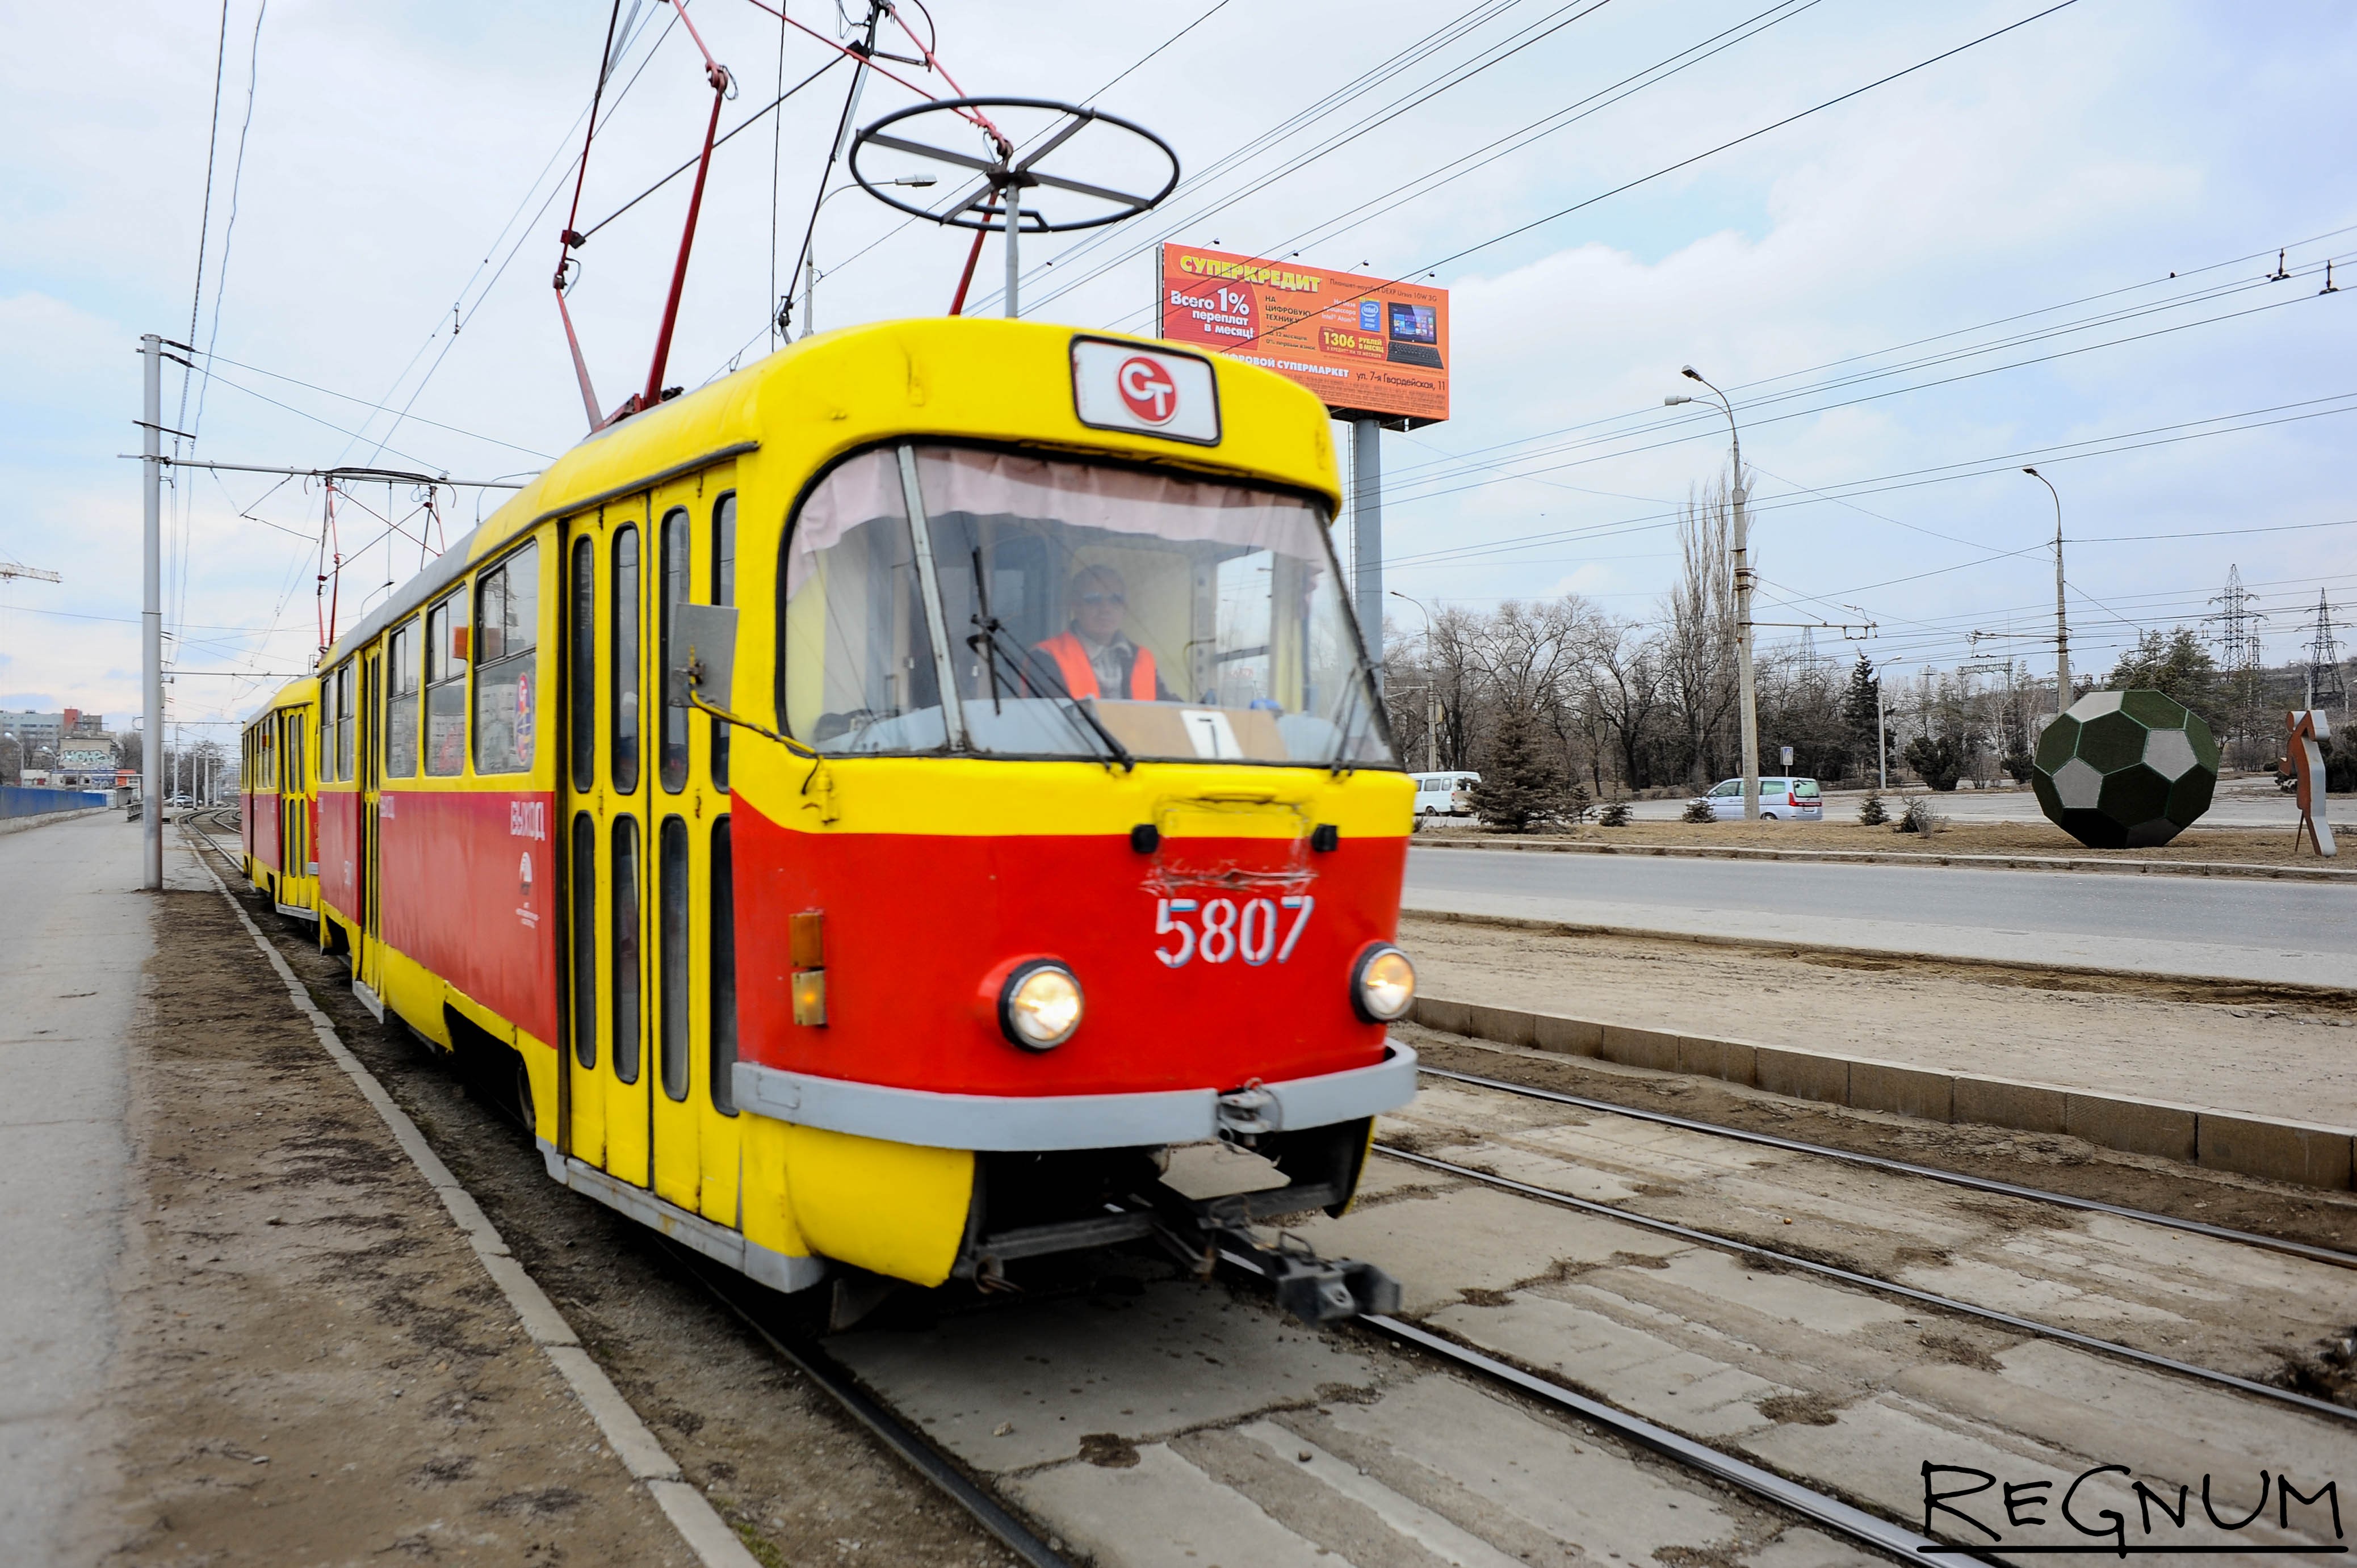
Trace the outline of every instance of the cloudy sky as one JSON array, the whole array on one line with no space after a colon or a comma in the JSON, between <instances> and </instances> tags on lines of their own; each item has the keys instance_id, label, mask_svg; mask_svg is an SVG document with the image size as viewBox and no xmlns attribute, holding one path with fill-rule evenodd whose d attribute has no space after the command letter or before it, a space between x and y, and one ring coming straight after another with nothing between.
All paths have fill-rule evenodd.
<instances>
[{"instance_id":1,"label":"cloudy sky","mask_svg":"<svg viewBox=\"0 0 2357 1568\"><path fill-rule=\"evenodd\" d=\"M2357 285L2323 295L2325 263L2357 261L2346 85L2357 77L2357 11L2322 0L2254 7L2099 0L1892 6L1864 0L1512 0L1140 5L931 0L941 61L967 92L1090 100L1159 131L1180 154L1189 182L1148 219L1027 249L1027 316L1148 330L1154 242L1166 237L1446 285L1453 293L1454 418L1384 442L1391 585L1432 605L1577 591L1618 616L1648 614L1673 573L1672 509L1726 466L1724 420L1661 406L1689 362L1733 394L1756 484L1763 619L1874 621L1876 656L1954 664L1970 632L2050 629L2052 501L2018 467L2037 462L2063 497L2075 664L2102 671L2139 628L2199 622L2235 566L2266 611L2269 659L2303 646L2319 590L2357 602L2357 510L2346 456L2357 427ZM65 578L0 584L0 707L136 709L138 583L137 335L151 330L210 349L211 377L167 378L164 418L210 460L304 467L363 462L488 480L537 468L586 426L547 281L608 15L603 4L87 4L24 11L0 71L0 555ZM320 494L299 480L189 471L168 499L167 571L176 719L240 714L315 651ZM773 278L790 275L848 80L833 69L718 154L668 380L694 384L766 350ZM581 207L586 228L694 153L710 100L693 44L667 5L621 0L629 27ZM964 247L852 191L823 207L815 242L819 328L944 309ZM606 403L642 375L687 190L680 180L596 235L571 304ZM483 491L444 492L440 537L408 488L375 486L344 503L343 625L473 521ZM829 61L826 47L741 0L697 0L689 14L742 85L726 127ZM839 37L836 7L792 0L795 22ZM875 81L862 121L916 100Z\"/></svg>"}]
</instances>

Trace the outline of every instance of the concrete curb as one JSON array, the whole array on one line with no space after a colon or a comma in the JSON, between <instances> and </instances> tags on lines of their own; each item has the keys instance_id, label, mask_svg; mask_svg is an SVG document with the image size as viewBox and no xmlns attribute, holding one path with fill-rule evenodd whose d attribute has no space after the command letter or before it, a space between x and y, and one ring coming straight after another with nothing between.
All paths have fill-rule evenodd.
<instances>
[{"instance_id":1,"label":"concrete curb","mask_svg":"<svg viewBox=\"0 0 2357 1568\"><path fill-rule=\"evenodd\" d=\"M701 1492L687 1483L660 1442L580 1343L559 1310L511 1255L494 1227L370 1070L344 1045L330 1021L195 845L197 860L280 979L327 1053L354 1083L444 1205L532 1342L543 1352L585 1408L631 1479L643 1485L704 1568L759 1568L759 1563Z\"/></svg>"},{"instance_id":2,"label":"concrete curb","mask_svg":"<svg viewBox=\"0 0 2357 1568\"><path fill-rule=\"evenodd\" d=\"M1408 1016L1422 1026L1478 1038L1656 1070L1717 1079L1793 1098L1947 1122L1964 1122L2075 1136L2103 1147L2181 1161L2212 1169L2339 1192L2357 1187L2357 1131L2252 1115L1720 1037L1682 1034L1419 995Z\"/></svg>"},{"instance_id":3,"label":"concrete curb","mask_svg":"<svg viewBox=\"0 0 2357 1568\"><path fill-rule=\"evenodd\" d=\"M1405 918L1569 936L1599 936L1766 950L1792 955L1823 953L1866 959L1889 967L1910 962L2000 971L2020 974L2114 979L2150 985L2171 983L2228 995L2310 999L2344 1005L2357 1004L2357 988L2315 983L2201 975L2171 975L2105 966L1965 956L1891 948L1792 940L1599 923L1569 922L1516 916L1439 909L1404 903L1400 914Z\"/></svg>"},{"instance_id":4,"label":"concrete curb","mask_svg":"<svg viewBox=\"0 0 2357 1568\"><path fill-rule=\"evenodd\" d=\"M1483 839L1462 843L1426 843L1412 837L1412 847L1540 853L1763 860L1813 863L1948 866L1971 869L2003 869L2244 878L2291 881L2357 883L2357 869L2272 865L2226 862L2122 862L2071 857L1858 851L1760 849L1736 846L1618 844L1577 841Z\"/></svg>"}]
</instances>

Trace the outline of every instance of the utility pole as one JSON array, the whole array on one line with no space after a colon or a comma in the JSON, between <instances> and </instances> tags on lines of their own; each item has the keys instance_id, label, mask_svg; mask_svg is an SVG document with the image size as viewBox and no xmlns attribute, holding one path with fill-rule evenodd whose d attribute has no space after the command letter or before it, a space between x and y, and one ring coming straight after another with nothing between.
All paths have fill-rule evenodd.
<instances>
[{"instance_id":1,"label":"utility pole","mask_svg":"<svg viewBox=\"0 0 2357 1568\"><path fill-rule=\"evenodd\" d=\"M2057 633L2057 716L2068 712L2072 703L2069 664L2061 511L2058 492L2048 479L2033 467L2025 467L2022 471L2046 486L2053 499L2056 514L2056 529L2054 542Z\"/></svg>"},{"instance_id":2,"label":"utility pole","mask_svg":"<svg viewBox=\"0 0 2357 1568\"><path fill-rule=\"evenodd\" d=\"M1732 457L1731 499L1733 512L1733 573L1737 598L1739 717L1745 821L1759 821L1760 774L1751 607L1752 575L1748 558L1748 522L1745 483L1737 424L1727 396L1689 364L1680 373L1710 390L1729 423ZM1697 401L1679 393L1664 397L1665 407Z\"/></svg>"},{"instance_id":3,"label":"utility pole","mask_svg":"<svg viewBox=\"0 0 2357 1568\"><path fill-rule=\"evenodd\" d=\"M1356 415L1352 420L1353 489L1352 493L1353 542L1356 606L1368 660L1380 692L1383 675L1383 596L1380 435L1381 421L1373 415Z\"/></svg>"},{"instance_id":4,"label":"utility pole","mask_svg":"<svg viewBox=\"0 0 2357 1568\"><path fill-rule=\"evenodd\" d=\"M158 335L147 334L141 338L144 360L143 441L144 533L143 538L143 693L145 719L142 757L143 889L159 891L163 888L162 800L163 691L162 660L160 529L161 341Z\"/></svg>"}]
</instances>

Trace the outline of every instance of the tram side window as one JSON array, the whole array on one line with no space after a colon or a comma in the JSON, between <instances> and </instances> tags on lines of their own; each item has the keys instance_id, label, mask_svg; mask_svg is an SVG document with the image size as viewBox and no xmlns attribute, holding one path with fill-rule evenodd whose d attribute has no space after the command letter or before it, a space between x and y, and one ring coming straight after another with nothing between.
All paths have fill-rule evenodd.
<instances>
[{"instance_id":1,"label":"tram side window","mask_svg":"<svg viewBox=\"0 0 2357 1568\"><path fill-rule=\"evenodd\" d=\"M596 544L587 537L576 539L571 550L570 622L568 632L568 735L572 786L576 792L587 792L593 787L596 752Z\"/></svg>"},{"instance_id":2,"label":"tram side window","mask_svg":"<svg viewBox=\"0 0 2357 1568\"><path fill-rule=\"evenodd\" d=\"M716 503L713 521L712 603L716 606L734 605L734 588L737 497L733 492L724 496ZM710 771L714 788L724 791L728 789L729 747L730 725L716 717L707 719L711 731Z\"/></svg>"},{"instance_id":3,"label":"tram side window","mask_svg":"<svg viewBox=\"0 0 2357 1568\"><path fill-rule=\"evenodd\" d=\"M597 1066L597 956L598 942L597 924L597 822L588 812L579 812L574 819L572 833L572 909L570 924L574 961L573 1024L576 1058L583 1069L593 1069Z\"/></svg>"},{"instance_id":4,"label":"tram side window","mask_svg":"<svg viewBox=\"0 0 2357 1568\"><path fill-rule=\"evenodd\" d=\"M464 590L450 595L429 611L426 620L425 677L425 772L435 776L454 776L463 772L466 705L465 665L456 640L464 631Z\"/></svg>"},{"instance_id":5,"label":"tram side window","mask_svg":"<svg viewBox=\"0 0 2357 1568\"><path fill-rule=\"evenodd\" d=\"M339 780L349 781L355 777L354 756L353 667L349 661L336 672L332 684L335 694L334 749L333 776Z\"/></svg>"},{"instance_id":6,"label":"tram side window","mask_svg":"<svg viewBox=\"0 0 2357 1568\"><path fill-rule=\"evenodd\" d=\"M622 815L612 823L610 902L611 922L608 956L611 976L613 1028L611 1063L616 1079L627 1084L638 1081L642 1033L641 999L639 818Z\"/></svg>"},{"instance_id":7,"label":"tram side window","mask_svg":"<svg viewBox=\"0 0 2357 1568\"><path fill-rule=\"evenodd\" d=\"M724 1114L737 1114L733 1076L737 1055L737 1017L731 816L722 815L714 823L711 841L709 943L708 967L711 1048L711 1098L715 1109Z\"/></svg>"},{"instance_id":8,"label":"tram side window","mask_svg":"<svg viewBox=\"0 0 2357 1568\"><path fill-rule=\"evenodd\" d=\"M662 819L659 841L659 969L662 993L660 1027L661 1079L665 1094L674 1101L685 1101L691 1086L689 879L688 828L685 820L674 813Z\"/></svg>"},{"instance_id":9,"label":"tram side window","mask_svg":"<svg viewBox=\"0 0 2357 1568\"><path fill-rule=\"evenodd\" d=\"M479 577L476 623L479 646L476 651L474 760L478 774L527 771L533 761L539 682L537 672L538 585L537 543L528 543Z\"/></svg>"},{"instance_id":10,"label":"tram side window","mask_svg":"<svg viewBox=\"0 0 2357 1568\"><path fill-rule=\"evenodd\" d=\"M662 566L661 639L665 671L671 667L670 645L675 606L691 600L690 515L684 508L672 510L664 518L661 533ZM673 703L665 676L659 773L664 790L676 793L684 788L688 768L688 707L683 700Z\"/></svg>"},{"instance_id":11,"label":"tram side window","mask_svg":"<svg viewBox=\"0 0 2357 1568\"><path fill-rule=\"evenodd\" d=\"M414 778L418 768L417 731L420 682L418 653L418 624L414 620L393 630L389 640L390 676L387 683L386 772L391 778Z\"/></svg>"},{"instance_id":12,"label":"tram side window","mask_svg":"<svg viewBox=\"0 0 2357 1568\"><path fill-rule=\"evenodd\" d=\"M322 782L334 780L334 761L335 682L332 674L323 679L319 693L322 737L323 741L319 772Z\"/></svg>"},{"instance_id":13,"label":"tram side window","mask_svg":"<svg viewBox=\"0 0 2357 1568\"><path fill-rule=\"evenodd\" d=\"M927 751L944 747L947 735L895 453L874 449L836 467L805 500L788 533L781 582L783 640L779 700L787 732L823 752L843 753Z\"/></svg>"},{"instance_id":14,"label":"tram side window","mask_svg":"<svg viewBox=\"0 0 2357 1568\"><path fill-rule=\"evenodd\" d=\"M635 526L626 526L615 532L611 583L610 687L612 703L611 782L618 794L634 794L638 784L640 740L640 683L639 531Z\"/></svg>"}]
</instances>

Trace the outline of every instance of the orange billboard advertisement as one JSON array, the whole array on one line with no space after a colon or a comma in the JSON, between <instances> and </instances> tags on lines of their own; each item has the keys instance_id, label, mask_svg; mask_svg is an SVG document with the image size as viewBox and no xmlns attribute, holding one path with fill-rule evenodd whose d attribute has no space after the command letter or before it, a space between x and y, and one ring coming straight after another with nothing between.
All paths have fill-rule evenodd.
<instances>
[{"instance_id":1,"label":"orange billboard advertisement","mask_svg":"<svg viewBox=\"0 0 2357 1568\"><path fill-rule=\"evenodd\" d=\"M1450 343L1447 290L1438 287L1259 259L1168 242L1161 252L1160 336L1167 340L1214 350L1275 371L1315 392L1339 416L1372 415L1406 428L1448 418Z\"/></svg>"}]
</instances>

